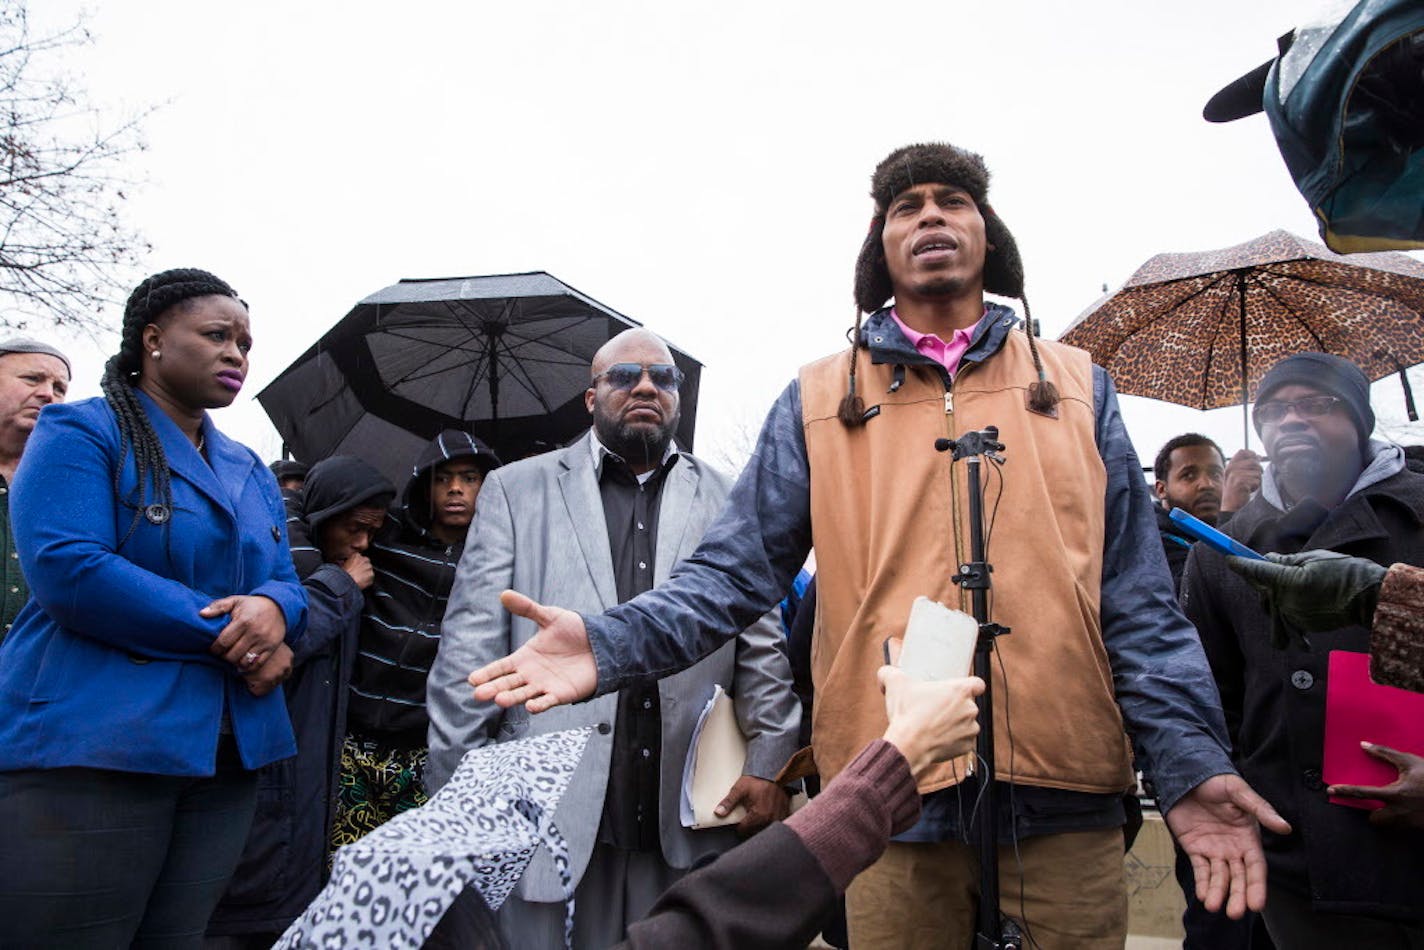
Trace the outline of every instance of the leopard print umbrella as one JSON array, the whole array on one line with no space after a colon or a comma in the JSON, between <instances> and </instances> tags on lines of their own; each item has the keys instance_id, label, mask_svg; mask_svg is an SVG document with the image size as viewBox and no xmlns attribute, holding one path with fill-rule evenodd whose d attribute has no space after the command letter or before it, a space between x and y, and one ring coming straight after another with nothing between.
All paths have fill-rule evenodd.
<instances>
[{"instance_id":1,"label":"leopard print umbrella","mask_svg":"<svg viewBox=\"0 0 1424 950\"><path fill-rule=\"evenodd\" d=\"M1095 303L1062 334L1061 341L1088 351L1113 377L1119 391L1200 409L1243 405L1267 369L1284 356L1309 350L1347 356L1374 381L1424 361L1424 263L1399 253L1366 253L1343 256L1280 229L1251 241L1225 249L1196 253L1170 253L1153 256L1116 292Z\"/></svg>"}]
</instances>

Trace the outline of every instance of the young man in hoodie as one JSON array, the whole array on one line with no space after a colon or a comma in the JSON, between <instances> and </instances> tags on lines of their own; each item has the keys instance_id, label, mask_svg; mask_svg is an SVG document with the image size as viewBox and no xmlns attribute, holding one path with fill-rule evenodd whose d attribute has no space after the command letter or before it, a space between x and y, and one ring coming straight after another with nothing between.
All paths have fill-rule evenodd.
<instances>
[{"instance_id":1,"label":"young man in hoodie","mask_svg":"<svg viewBox=\"0 0 1424 950\"><path fill-rule=\"evenodd\" d=\"M501 463L487 445L467 433L447 429L432 440L417 458L392 532L376 540L371 552L376 581L367 593L359 646L351 681L348 734L342 756L342 778L333 845L352 843L399 813L423 803L427 798L422 778L427 751L426 679L437 652L446 605L484 477Z\"/></svg>"},{"instance_id":2,"label":"young man in hoodie","mask_svg":"<svg viewBox=\"0 0 1424 950\"><path fill-rule=\"evenodd\" d=\"M327 846L333 821L347 706L347 692L366 591L373 582L373 569L366 554L395 496L394 486L369 464L350 456L335 456L311 468L303 491L284 494L288 512L288 541L308 599L308 630L294 648L292 677L283 687L298 746L297 756L266 766L259 786L257 810L240 865L209 924L205 950L243 950L269 947L320 891L327 879Z\"/></svg>"}]
</instances>

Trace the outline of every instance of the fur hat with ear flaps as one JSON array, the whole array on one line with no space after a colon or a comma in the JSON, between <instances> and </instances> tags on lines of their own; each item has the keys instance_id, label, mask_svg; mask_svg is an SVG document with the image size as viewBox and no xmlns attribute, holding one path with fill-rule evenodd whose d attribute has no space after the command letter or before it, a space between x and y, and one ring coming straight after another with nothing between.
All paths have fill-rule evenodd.
<instances>
[{"instance_id":1,"label":"fur hat with ear flaps","mask_svg":"<svg viewBox=\"0 0 1424 950\"><path fill-rule=\"evenodd\" d=\"M984 290L995 295L1018 298L1024 303L1025 324L1038 380L1029 387L1030 409L1051 414L1059 399L1055 385L1045 378L1034 337L1033 323L1024 291L1024 269L1015 239L987 200L990 174L981 155L943 143L921 143L896 149L874 169L871 194L875 202L875 214L856 263L854 295L858 310L854 333L848 393L842 402L839 417L848 425L863 424L863 402L856 393L855 353L862 345L860 315L877 311L894 294L884 253L883 236L886 210L897 195L915 185L930 183L953 185L964 189L973 199L984 219L987 247L983 275Z\"/></svg>"}]
</instances>

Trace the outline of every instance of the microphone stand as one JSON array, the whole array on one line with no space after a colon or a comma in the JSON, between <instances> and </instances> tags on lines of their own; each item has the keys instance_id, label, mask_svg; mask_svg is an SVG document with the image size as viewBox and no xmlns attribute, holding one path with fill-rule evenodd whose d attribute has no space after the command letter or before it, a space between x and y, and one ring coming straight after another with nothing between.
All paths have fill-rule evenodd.
<instances>
[{"instance_id":1,"label":"microphone stand","mask_svg":"<svg viewBox=\"0 0 1424 950\"><path fill-rule=\"evenodd\" d=\"M989 425L983 429L965 433L958 440L936 439L935 450L952 452L952 462L964 459L967 465L970 530L970 560L960 565L952 581L971 593L973 615L979 628L974 657L974 674L983 680L985 688L979 701L977 755L983 766L976 828L980 868L980 891L975 944L976 950L1021 950L1023 937L1016 922L1002 914L1000 906L998 838L998 798L995 783L994 724L992 694L992 655L997 637L1011 633L1009 628L989 621L988 604L992 567L988 562L984 532L981 471L982 457L997 459L1004 446L998 440L998 428Z\"/></svg>"}]
</instances>

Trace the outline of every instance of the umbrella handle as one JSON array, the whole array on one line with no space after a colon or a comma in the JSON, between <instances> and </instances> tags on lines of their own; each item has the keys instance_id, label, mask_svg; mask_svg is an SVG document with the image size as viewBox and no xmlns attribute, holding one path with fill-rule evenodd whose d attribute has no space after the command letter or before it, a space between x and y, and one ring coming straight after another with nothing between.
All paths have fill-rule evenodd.
<instances>
[{"instance_id":1,"label":"umbrella handle","mask_svg":"<svg viewBox=\"0 0 1424 950\"><path fill-rule=\"evenodd\" d=\"M1402 367L1398 370L1404 395L1407 415L1410 422L1417 422L1419 419L1415 404L1411 385L1407 376L1406 369Z\"/></svg>"}]
</instances>

